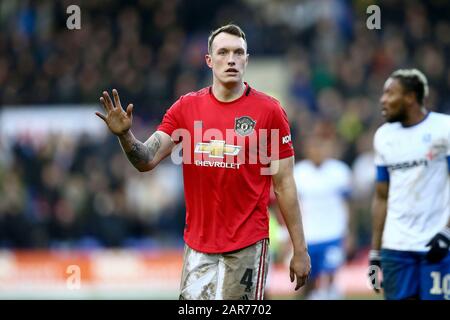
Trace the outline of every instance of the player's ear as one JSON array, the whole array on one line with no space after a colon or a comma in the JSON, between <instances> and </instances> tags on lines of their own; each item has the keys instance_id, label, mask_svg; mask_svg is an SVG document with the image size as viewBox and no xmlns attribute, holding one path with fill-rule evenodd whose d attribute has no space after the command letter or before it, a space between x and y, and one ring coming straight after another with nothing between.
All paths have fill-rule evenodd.
<instances>
[{"instance_id":1,"label":"player's ear","mask_svg":"<svg viewBox=\"0 0 450 320\"><path fill-rule=\"evenodd\" d=\"M212 58L210 54L206 54L205 57L206 64L207 64L209 68L212 68Z\"/></svg>"},{"instance_id":2,"label":"player's ear","mask_svg":"<svg viewBox=\"0 0 450 320\"><path fill-rule=\"evenodd\" d=\"M416 94L413 92L407 92L404 97L406 101L409 104L407 105L413 104L416 99Z\"/></svg>"}]
</instances>

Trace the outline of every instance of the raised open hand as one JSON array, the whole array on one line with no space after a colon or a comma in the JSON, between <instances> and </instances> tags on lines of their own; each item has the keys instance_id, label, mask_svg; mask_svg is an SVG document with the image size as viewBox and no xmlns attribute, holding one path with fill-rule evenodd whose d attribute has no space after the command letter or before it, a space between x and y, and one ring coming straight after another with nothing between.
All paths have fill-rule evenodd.
<instances>
[{"instance_id":1,"label":"raised open hand","mask_svg":"<svg viewBox=\"0 0 450 320\"><path fill-rule=\"evenodd\" d=\"M113 88L112 92L114 100L114 104L112 101L107 91L103 91L103 95L100 100L106 112L106 116L100 113L101 112L96 112L96 115L101 118L105 122L112 133L119 136L126 134L131 127L132 123L132 115L133 105L129 104L126 109L126 113L122 108L117 90Z\"/></svg>"}]
</instances>

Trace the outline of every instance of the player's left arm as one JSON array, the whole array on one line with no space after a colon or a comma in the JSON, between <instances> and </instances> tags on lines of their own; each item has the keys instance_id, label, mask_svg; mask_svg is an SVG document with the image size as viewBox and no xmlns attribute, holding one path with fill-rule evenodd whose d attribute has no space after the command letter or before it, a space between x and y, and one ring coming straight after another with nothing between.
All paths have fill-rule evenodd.
<instances>
[{"instance_id":1,"label":"player's left arm","mask_svg":"<svg viewBox=\"0 0 450 320\"><path fill-rule=\"evenodd\" d=\"M448 148L446 157L447 163L448 174L449 181L450 179L450 133L449 131L448 138ZM448 231L449 230L450 230L450 216L446 226Z\"/></svg>"},{"instance_id":2,"label":"player's left arm","mask_svg":"<svg viewBox=\"0 0 450 320\"><path fill-rule=\"evenodd\" d=\"M297 195L297 190L293 174L294 162L294 157L292 156L284 159L271 161L271 168L276 168L272 177L274 192L276 196L280 210L290 235L294 250L290 265L290 273L291 283L296 277L297 283L295 289L296 291L305 284L309 275L311 267L310 257L309 257L303 229L300 207Z\"/></svg>"},{"instance_id":3,"label":"player's left arm","mask_svg":"<svg viewBox=\"0 0 450 320\"><path fill-rule=\"evenodd\" d=\"M450 154L448 157L447 155L447 160L449 175L448 174L449 181L450 183ZM446 226L449 231L450 229L450 216Z\"/></svg>"},{"instance_id":4,"label":"player's left arm","mask_svg":"<svg viewBox=\"0 0 450 320\"><path fill-rule=\"evenodd\" d=\"M427 252L426 259L433 263L437 263L443 260L448 254L450 246L450 219L449 219L444 229L439 232L427 243L427 247L430 247L429 251ZM449 175L450 180L450 155L447 155L447 159Z\"/></svg>"},{"instance_id":5,"label":"player's left arm","mask_svg":"<svg viewBox=\"0 0 450 320\"><path fill-rule=\"evenodd\" d=\"M450 154L448 154L446 159L447 159L448 170L449 176L448 174L449 181L450 183ZM448 230L449 229L450 229L450 216L446 226Z\"/></svg>"}]
</instances>

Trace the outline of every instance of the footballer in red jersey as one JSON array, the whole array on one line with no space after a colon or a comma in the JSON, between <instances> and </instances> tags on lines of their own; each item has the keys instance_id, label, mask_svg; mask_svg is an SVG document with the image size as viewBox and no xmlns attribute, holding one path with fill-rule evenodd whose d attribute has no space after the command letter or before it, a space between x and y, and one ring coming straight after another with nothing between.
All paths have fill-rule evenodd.
<instances>
[{"instance_id":1,"label":"footballer in red jersey","mask_svg":"<svg viewBox=\"0 0 450 320\"><path fill-rule=\"evenodd\" d=\"M252 88L242 80L248 62L247 45L243 31L237 25L226 25L212 32L208 40L208 53L205 57L207 65L213 70L213 86L182 96L169 108L155 133L144 143L137 140L131 131L133 105L129 104L125 111L122 109L117 91L113 90L114 104L106 91L100 99L108 115L97 114L118 138L123 149L131 163L140 171L152 170L163 159L169 155L176 144L181 143L186 210L186 221L184 234L185 250L180 292L180 299L263 299L268 263L269 224L268 207L270 187L272 182L280 209L291 237L294 251L290 266L291 281L297 280L296 290L303 286L310 272L310 261L304 237L301 216L293 174L294 153L287 116L277 100Z\"/></svg>"}]
</instances>

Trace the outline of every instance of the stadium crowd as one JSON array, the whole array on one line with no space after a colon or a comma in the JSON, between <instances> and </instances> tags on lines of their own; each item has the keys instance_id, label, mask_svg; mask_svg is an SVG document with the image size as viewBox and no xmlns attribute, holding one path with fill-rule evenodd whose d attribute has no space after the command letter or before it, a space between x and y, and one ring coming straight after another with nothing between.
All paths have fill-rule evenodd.
<instances>
[{"instance_id":1,"label":"stadium crowd","mask_svg":"<svg viewBox=\"0 0 450 320\"><path fill-rule=\"evenodd\" d=\"M217 26L232 21L240 25L246 33L251 56L269 56L284 60L290 77L289 102L285 107L291 123L297 158L302 158L302 140L313 131L338 146L336 156L352 166L354 177L354 201L358 218L358 246L366 246L369 241L370 219L369 207L373 181L372 144L373 133L382 122L378 102L385 79L393 70L404 67L417 67L427 75L431 88L427 106L436 111L450 113L450 21L450 4L445 1L414 1L388 0L381 3L382 25L381 30L368 30L366 24L368 2L336 0L296 2L279 1L275 7L270 1L233 0L229 1L210 1L142 0L122 2L105 0L81 1L82 29L74 31L66 29L66 7L77 1L23 1L3 0L0 5L0 106L32 105L35 109L42 105L71 103L96 104L103 90L117 88L122 97L135 105L136 126L141 138L146 137L159 122L166 109L181 95L208 85L211 75L204 61L209 31ZM184 212L181 170L169 161L152 173L140 174L129 165L115 138L109 135L103 140L54 135L40 143L32 143L26 136L10 141L0 138L0 247L13 248L148 246L155 244L180 245L184 221ZM314 21L301 23L307 16Z\"/></svg>"}]
</instances>

